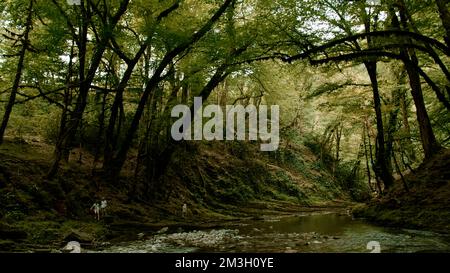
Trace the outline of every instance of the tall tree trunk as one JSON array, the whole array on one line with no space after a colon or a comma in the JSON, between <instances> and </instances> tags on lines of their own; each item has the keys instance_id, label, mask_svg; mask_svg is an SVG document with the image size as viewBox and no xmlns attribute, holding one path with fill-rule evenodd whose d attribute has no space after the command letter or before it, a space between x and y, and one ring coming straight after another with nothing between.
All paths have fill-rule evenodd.
<instances>
[{"instance_id":1,"label":"tall tree trunk","mask_svg":"<svg viewBox=\"0 0 450 273\"><path fill-rule=\"evenodd\" d=\"M374 101L374 105L376 116L377 129L376 148L376 155L374 169L375 174L381 179L386 189L390 188L393 184L393 179L388 167L387 156L385 148L385 140L383 122L382 112L381 107L381 102L378 85L377 74L377 66L376 62L366 62L365 65L369 75L371 82L373 94Z\"/></svg>"},{"instance_id":2,"label":"tall tree trunk","mask_svg":"<svg viewBox=\"0 0 450 273\"><path fill-rule=\"evenodd\" d=\"M98 68L101 62L104 53L112 35L112 31L101 31L102 34L94 50L88 70L86 71L87 35L92 18L91 3L89 1L86 6L80 5L82 16L79 39L79 69L80 85L75 107L71 115L65 131L61 134L60 145L56 145L55 156L51 167L47 177L50 178L54 176L58 170L61 157L63 153L62 150L69 149L75 139L76 133L82 121L85 109L87 105L88 94L95 77ZM109 19L104 19L103 23L105 28L110 30L114 30L120 20L127 10L130 0L122 0L116 13Z\"/></svg>"},{"instance_id":3,"label":"tall tree trunk","mask_svg":"<svg viewBox=\"0 0 450 273\"><path fill-rule=\"evenodd\" d=\"M400 110L400 95L397 89L392 92L392 101L391 105L392 109L389 114L389 120L387 128L386 152L387 159L388 161L387 163L392 173L392 160L394 151L393 146L394 148L394 135L397 130L398 124L397 126L398 120L398 114Z\"/></svg>"},{"instance_id":4,"label":"tall tree trunk","mask_svg":"<svg viewBox=\"0 0 450 273\"><path fill-rule=\"evenodd\" d=\"M402 173L397 160L395 154L395 150L392 155L396 169L401 178L404 188L408 193L409 189L405 179Z\"/></svg>"},{"instance_id":5,"label":"tall tree trunk","mask_svg":"<svg viewBox=\"0 0 450 273\"><path fill-rule=\"evenodd\" d=\"M368 140L370 160L371 160L372 167L375 171L375 162L373 156L371 139L370 128L368 120L367 119L366 124L367 134ZM377 174L376 172L374 177L376 181L378 192L380 195L382 192L382 191L380 179Z\"/></svg>"},{"instance_id":6,"label":"tall tree trunk","mask_svg":"<svg viewBox=\"0 0 450 273\"><path fill-rule=\"evenodd\" d=\"M404 130L404 138L405 138L404 142L406 145L405 149L408 154L408 156L412 161L416 161L416 157L411 139L411 131L409 122L408 118L409 116L407 107L406 90L401 89L400 92L399 96L400 102L400 108L402 116L402 123ZM401 85L405 84L404 83L404 76L401 80Z\"/></svg>"},{"instance_id":7,"label":"tall tree trunk","mask_svg":"<svg viewBox=\"0 0 450 273\"><path fill-rule=\"evenodd\" d=\"M207 101L211 93L219 84L225 80L228 75L229 75L230 71L227 71L227 65L223 65L218 68L216 72L210 80L204 87L200 93L199 97L201 97L203 102ZM171 141L160 155L155 170L154 178L159 179L162 175L167 167L172 155L176 149L176 146L172 138ZM191 112L191 117L195 117L194 107L192 104L190 108Z\"/></svg>"},{"instance_id":8,"label":"tall tree trunk","mask_svg":"<svg viewBox=\"0 0 450 273\"><path fill-rule=\"evenodd\" d=\"M419 74L415 67L417 64L417 58L414 56L411 57L411 62L405 62L405 66L408 73L410 82L411 92L416 108L416 113L418 122L423 150L424 150L425 158L429 158L433 156L441 148L437 141L435 137L427 111L425 106ZM415 64L411 63L414 62Z\"/></svg>"},{"instance_id":9,"label":"tall tree trunk","mask_svg":"<svg viewBox=\"0 0 450 273\"><path fill-rule=\"evenodd\" d=\"M222 16L227 9L236 0L226 0L215 13L199 30L194 33L190 39L176 47L165 55L155 70L153 75L148 82L139 102L128 130L118 152L116 154L114 158L109 165L105 169L106 173L111 179L116 180L124 164L133 139L139 127L140 121L149 97L154 91L163 79L163 72L173 61L176 57L198 41L205 35Z\"/></svg>"},{"instance_id":10,"label":"tall tree trunk","mask_svg":"<svg viewBox=\"0 0 450 273\"><path fill-rule=\"evenodd\" d=\"M180 1L177 1L167 9L161 12L157 17L153 28L148 35L146 40L141 45L139 51L135 54L134 58L129 60L127 63L127 68L116 90L116 94L111 110L110 118L106 132L106 136L104 154L103 170L106 171L113 168L112 163L119 139L121 127L124 115L123 106L123 94L133 73L135 67L138 63L142 56L144 56L144 82L149 83L149 75L151 59L151 48L148 47L151 43L156 26L165 18L180 7Z\"/></svg>"},{"instance_id":11,"label":"tall tree trunk","mask_svg":"<svg viewBox=\"0 0 450 273\"><path fill-rule=\"evenodd\" d=\"M435 0L438 10L442 23L443 26L446 32L446 37L444 38L446 43L449 48L450 46L450 13L448 8L447 5L449 1L447 0Z\"/></svg>"},{"instance_id":12,"label":"tall tree trunk","mask_svg":"<svg viewBox=\"0 0 450 273\"><path fill-rule=\"evenodd\" d=\"M0 128L0 146L3 142L5 133L9 120L11 114L15 103L17 94L19 89L24 65L25 56L28 49L30 43L29 38L29 34L32 28L33 4L35 0L30 0L29 5L27 11L27 18L25 28L21 42L21 46L19 54L19 58L17 66L16 73L10 96L7 104L5 110Z\"/></svg>"},{"instance_id":13,"label":"tall tree trunk","mask_svg":"<svg viewBox=\"0 0 450 273\"><path fill-rule=\"evenodd\" d=\"M94 154L93 167L92 172L94 172L96 168L96 165L100 157L101 146L102 147L103 146L105 137L104 134L105 128L106 108L108 92L108 80L109 72L106 77L105 84L105 90L102 97L101 107L98 120L99 124L98 133L97 132L96 142L97 140Z\"/></svg>"},{"instance_id":14,"label":"tall tree trunk","mask_svg":"<svg viewBox=\"0 0 450 273\"><path fill-rule=\"evenodd\" d=\"M335 138L336 144L335 159L333 162L333 174L335 174L340 160L340 145L343 127L344 126L340 123L338 123L335 128Z\"/></svg>"},{"instance_id":15,"label":"tall tree trunk","mask_svg":"<svg viewBox=\"0 0 450 273\"><path fill-rule=\"evenodd\" d=\"M61 116L59 131L57 140L64 139L62 134L66 131L66 127L70 114L70 106L72 103L72 86L71 88L73 73L73 60L75 57L74 46L75 48L75 41L72 40L72 43L69 63L68 68L68 72L66 78L66 87L64 90L64 107L62 111ZM61 153L62 151L61 158L65 163L68 163L70 154L70 150L64 147L60 147Z\"/></svg>"},{"instance_id":16,"label":"tall tree trunk","mask_svg":"<svg viewBox=\"0 0 450 273\"><path fill-rule=\"evenodd\" d=\"M62 140L64 139L64 135L66 131L66 127L69 115L69 109L72 99L72 91L71 82L73 71L74 48L74 40L72 43L67 75L65 80L66 86L64 90L64 108L62 109L59 127L58 134L56 141L52 164L47 174L47 178L50 178L56 175L58 168L58 164L62 160L67 163L69 159L70 151L63 145Z\"/></svg>"},{"instance_id":17,"label":"tall tree trunk","mask_svg":"<svg viewBox=\"0 0 450 273\"><path fill-rule=\"evenodd\" d=\"M340 158L340 145L342 134L343 129L343 125L339 123L337 126L336 131L336 153L335 158L336 162L339 162Z\"/></svg>"},{"instance_id":18,"label":"tall tree trunk","mask_svg":"<svg viewBox=\"0 0 450 273\"><path fill-rule=\"evenodd\" d=\"M366 168L368 180L368 184L369 188L371 191L372 192L374 191L372 187L371 178L371 173L369 163L369 158L367 149L366 134L366 125L364 122L363 127L363 140L364 152L366 164Z\"/></svg>"},{"instance_id":19,"label":"tall tree trunk","mask_svg":"<svg viewBox=\"0 0 450 273\"><path fill-rule=\"evenodd\" d=\"M109 165L113 157L113 154L117 144L119 135L118 134L119 129L116 130L117 124L117 120L120 119L120 112L123 105L123 94L126 88L134 70L140 59L147 49L148 45L149 44L145 43L136 54L132 60L128 63L127 68L121 80L116 89L116 93L111 110L109 121L106 131L105 147L104 152L104 158L103 169L108 168Z\"/></svg>"},{"instance_id":20,"label":"tall tree trunk","mask_svg":"<svg viewBox=\"0 0 450 273\"><path fill-rule=\"evenodd\" d=\"M390 188L393 184L393 180L388 163L386 151L384 130L380 96L377 73L377 61L369 61L364 63L371 82L377 126L377 133L375 149L376 149L375 164L373 165L375 177L382 180L385 189ZM370 18L365 5L361 5L360 8L364 25L366 34L371 32L371 25ZM372 38L369 35L366 39L369 49L374 47Z\"/></svg>"},{"instance_id":21,"label":"tall tree trunk","mask_svg":"<svg viewBox=\"0 0 450 273\"><path fill-rule=\"evenodd\" d=\"M423 95L419 71L418 70L419 62L414 49L401 48L400 53L404 60L405 68L407 72L411 89L411 93L416 107L416 113L421 137L422 145L426 159L432 157L435 153L441 149L441 146L437 143L426 108ZM392 18L393 27L399 29L401 25L404 29L409 30L408 21L407 8L403 0L399 0L399 4L398 6L400 17L400 22L392 7L390 11Z\"/></svg>"}]
</instances>

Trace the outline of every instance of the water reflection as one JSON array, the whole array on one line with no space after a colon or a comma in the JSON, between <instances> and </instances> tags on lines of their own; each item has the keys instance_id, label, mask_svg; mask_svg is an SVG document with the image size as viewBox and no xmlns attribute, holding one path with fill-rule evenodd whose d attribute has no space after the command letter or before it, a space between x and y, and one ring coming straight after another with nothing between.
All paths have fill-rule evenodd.
<instances>
[{"instance_id":1,"label":"water reflection","mask_svg":"<svg viewBox=\"0 0 450 273\"><path fill-rule=\"evenodd\" d=\"M282 218L275 220L258 221L260 222L250 221L244 222L244 226L240 230L245 233L250 231L255 228L270 233L305 233L314 232L331 235L339 235L343 233L348 226L353 226L357 225L358 221L353 221L351 217L334 214L318 214L320 215L299 216Z\"/></svg>"},{"instance_id":2,"label":"water reflection","mask_svg":"<svg viewBox=\"0 0 450 273\"><path fill-rule=\"evenodd\" d=\"M380 242L381 252L450 252L450 236L431 232L380 227L350 217L337 214L318 214L316 215L303 215L279 218L271 218L263 220L245 220L232 224L224 223L224 229L219 229L151 235L147 240L126 243L103 250L107 252L238 252L311 252L315 253L334 252L342 253L353 252L359 252L368 253L367 244L372 241Z\"/></svg>"}]
</instances>

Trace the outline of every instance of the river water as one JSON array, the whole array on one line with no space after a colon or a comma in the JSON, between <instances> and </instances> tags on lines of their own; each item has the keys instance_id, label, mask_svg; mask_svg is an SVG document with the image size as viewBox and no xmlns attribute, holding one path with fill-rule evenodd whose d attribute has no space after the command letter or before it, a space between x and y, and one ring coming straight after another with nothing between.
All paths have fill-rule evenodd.
<instances>
[{"instance_id":1,"label":"river water","mask_svg":"<svg viewBox=\"0 0 450 273\"><path fill-rule=\"evenodd\" d=\"M149 253L165 253L212 252L261 252L292 253L299 252L312 253L372 252L374 248L368 248L369 242L375 245L375 251L408 253L415 252L450 252L450 235L424 231L381 227L368 223L363 220L353 219L349 216L335 213L319 213L315 214L298 215L285 217L268 217L261 220L245 220L224 223L222 228L200 230L175 230L171 232L156 234L140 234L140 240L122 243L96 250L100 252Z\"/></svg>"}]
</instances>

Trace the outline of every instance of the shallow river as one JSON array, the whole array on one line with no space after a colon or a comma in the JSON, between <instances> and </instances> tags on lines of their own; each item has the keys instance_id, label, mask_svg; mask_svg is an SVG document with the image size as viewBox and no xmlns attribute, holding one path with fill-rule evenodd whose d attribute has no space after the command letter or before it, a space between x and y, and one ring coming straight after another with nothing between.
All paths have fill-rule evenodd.
<instances>
[{"instance_id":1,"label":"shallow river","mask_svg":"<svg viewBox=\"0 0 450 273\"><path fill-rule=\"evenodd\" d=\"M369 252L378 250L382 252L450 252L450 235L438 234L433 232L404 229L379 227L361 220L353 219L349 216L332 213L314 214L275 218L266 218L262 220L247 220L231 223L224 223L223 228L219 228L199 231L186 231L180 230L173 232L154 234L140 234L141 240L123 243L97 250L103 252L150 252L154 253L167 252L175 252L179 253L190 252L337 252ZM375 248L368 249L369 241Z\"/></svg>"}]
</instances>

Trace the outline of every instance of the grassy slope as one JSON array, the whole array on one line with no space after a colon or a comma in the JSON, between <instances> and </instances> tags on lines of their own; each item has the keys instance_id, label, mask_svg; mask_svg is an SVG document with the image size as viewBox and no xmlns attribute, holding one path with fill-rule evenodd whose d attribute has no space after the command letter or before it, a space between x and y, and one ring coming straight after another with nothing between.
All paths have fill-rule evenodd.
<instances>
[{"instance_id":1,"label":"grassy slope","mask_svg":"<svg viewBox=\"0 0 450 273\"><path fill-rule=\"evenodd\" d=\"M143 202L128 202L126 185L111 185L106 181L91 175L92 157L84 151L81 164L76 162L80 154L72 153L70 163L64 166L57 177L51 181L42 179L48 169L52 151L51 146L38 142L25 143L8 141L0 149L0 250L14 249L17 245L14 241L21 242L21 247L32 244L34 248L51 243L60 244L67 235L75 231L81 239L91 242L98 240L111 239L123 235L124 231L132 233L141 228L148 230L157 230L164 226L179 225L182 220L184 226L212 225L213 221L265 214L285 212L290 213L313 206L327 205L349 199L334 183L331 175L321 168L312 152L303 146L291 147L290 151L280 151L273 159L257 151L257 146L243 143L211 143L190 145L188 151L182 150L175 155L172 164L169 168L160 196L160 201L150 204ZM100 222L95 221L89 209L92 204L105 197L109 202L107 216ZM187 202L190 216L188 221L181 218L181 206ZM131 181L131 177L124 177L122 182Z\"/></svg>"},{"instance_id":2,"label":"grassy slope","mask_svg":"<svg viewBox=\"0 0 450 273\"><path fill-rule=\"evenodd\" d=\"M333 201L345 200L349 198L336 186L331 175L320 166L317 159L308 148L303 146L291 147L289 151L282 150L271 158L257 150L258 146L242 143L203 143L191 148L190 152L183 152L176 154L166 180L167 188L172 189L168 193L168 197L178 210L185 201L198 214L203 209L224 214L241 215L246 208L267 209L278 204L296 204L302 206L313 206L326 205ZM231 209L237 207L241 209Z\"/></svg>"},{"instance_id":3,"label":"grassy slope","mask_svg":"<svg viewBox=\"0 0 450 273\"><path fill-rule=\"evenodd\" d=\"M384 196L379 200L373 201L366 206L359 207L354 210L355 216L362 217L387 225L401 226L411 228L426 228L449 233L450 227L450 150L442 150L441 152L423 164L413 173L406 175L405 178L410 188L409 192L406 192L401 181L397 181L394 187Z\"/></svg>"}]
</instances>

